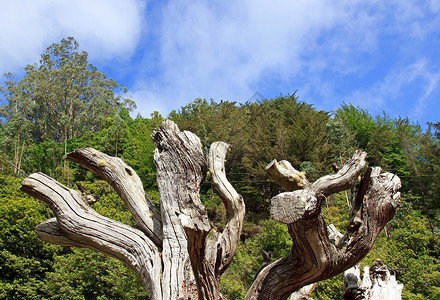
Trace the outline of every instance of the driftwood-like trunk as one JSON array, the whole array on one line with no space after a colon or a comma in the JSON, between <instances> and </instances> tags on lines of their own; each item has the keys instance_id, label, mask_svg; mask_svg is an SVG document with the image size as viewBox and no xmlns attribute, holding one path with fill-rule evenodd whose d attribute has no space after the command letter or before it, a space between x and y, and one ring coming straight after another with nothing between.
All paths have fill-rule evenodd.
<instances>
[{"instance_id":1,"label":"driftwood-like trunk","mask_svg":"<svg viewBox=\"0 0 440 300\"><path fill-rule=\"evenodd\" d=\"M199 138L190 132L181 132L172 121L164 121L160 129L154 131L152 137L156 146L154 159L157 169L157 178L160 195L160 210L146 196L138 175L119 158L111 157L93 149L79 149L69 154L67 158L82 165L108 182L116 191L134 217L139 230L100 215L89 206L89 196L62 185L44 174L34 173L22 182L23 191L47 203L55 213L55 217L37 226L37 235L45 241L69 247L81 247L93 249L118 259L135 271L152 299L223 299L218 289L218 280L232 261L240 236L245 211L244 202L226 178L224 163L229 146L222 142L212 143L207 159L203 155ZM272 199L272 215L275 219L288 225L294 244L290 255L268 265L257 274L245 299L286 299L292 292L305 285L334 276L356 264L370 249L378 233L392 217L399 202L400 179L392 174L381 174L380 168L367 169L360 184L358 194L351 208L347 234L342 237L328 232L320 213L321 201L330 194L353 187L365 164L365 153L358 152L336 174L323 177L313 183L309 183L303 174L298 172L286 163L282 164L289 172L279 172L284 169L275 161L268 168L268 173L288 189L302 189L280 194ZM211 186L222 200L227 210L227 224L222 232L216 232L209 224L207 213L199 198L200 186L207 173L211 173Z\"/></svg>"},{"instance_id":2,"label":"driftwood-like trunk","mask_svg":"<svg viewBox=\"0 0 440 300\"><path fill-rule=\"evenodd\" d=\"M366 152L357 151L349 161L335 174L322 177L313 183L308 183L303 174L284 162L273 161L266 170L273 179L279 181L284 188L303 188L290 192L282 193L274 197L271 202L271 213L273 218L288 225L289 232L293 241L293 246L289 255L274 262L260 271L247 294L245 299L286 299L290 294L303 286L332 277L353 266L365 256L371 248L378 234L386 224L394 215L395 210L400 202L400 178L390 173L382 173L380 168L367 168L360 181L354 201L350 207L349 218L346 234L342 237L326 226L320 213L322 201L331 194L345 190L355 185L365 165ZM294 184L286 185L286 179ZM276 171L278 168L284 172Z\"/></svg>"}]
</instances>

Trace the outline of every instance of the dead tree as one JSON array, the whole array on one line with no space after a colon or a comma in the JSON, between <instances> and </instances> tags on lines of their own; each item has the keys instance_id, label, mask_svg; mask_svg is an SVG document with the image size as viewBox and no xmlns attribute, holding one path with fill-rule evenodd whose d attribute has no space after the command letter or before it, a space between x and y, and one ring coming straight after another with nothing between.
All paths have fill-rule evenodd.
<instances>
[{"instance_id":1,"label":"dead tree","mask_svg":"<svg viewBox=\"0 0 440 300\"><path fill-rule=\"evenodd\" d=\"M21 190L47 203L55 213L55 217L37 226L37 235L43 240L64 246L90 248L118 259L136 272L151 299L222 299L218 286L218 279L230 264L235 253L241 232L245 209L243 199L226 179L224 161L229 147L226 143L218 142L212 144L206 161L199 138L191 132L181 132L173 122L166 120L152 135L156 147L154 158L160 195L160 210L146 197L140 179L133 169L118 158L108 156L93 149L79 149L69 154L68 159L87 168L108 182L116 191L134 217L139 230L100 215L90 207L87 195L64 186L44 174L38 173L32 174L23 181ZM294 291L308 284L334 276L355 265L370 249L378 233L393 216L400 197L398 190L401 182L398 177L388 173L382 173L380 168L367 169L361 181L358 193L350 211L350 219L346 234L341 238L330 237L320 213L321 202L329 195L353 187L364 168L366 152L358 152L335 174L323 177L310 184L304 175L291 168L288 173L272 172L281 184L286 181L296 182L293 187L302 189L280 194L272 199L272 217L287 224L294 243L289 255L268 265L258 273L245 299L285 299ZM211 173L211 184L213 189L222 199L227 211L227 224L222 232L216 232L209 224L206 210L199 199L200 186L207 173Z\"/></svg>"}]
</instances>

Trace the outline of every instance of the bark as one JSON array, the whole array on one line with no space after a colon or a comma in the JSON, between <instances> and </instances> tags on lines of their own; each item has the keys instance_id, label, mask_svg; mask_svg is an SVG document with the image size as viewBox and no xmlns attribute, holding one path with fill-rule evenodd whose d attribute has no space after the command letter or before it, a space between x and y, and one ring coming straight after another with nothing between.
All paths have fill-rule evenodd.
<instances>
[{"instance_id":1,"label":"bark","mask_svg":"<svg viewBox=\"0 0 440 300\"><path fill-rule=\"evenodd\" d=\"M35 173L26 178L22 184L21 190L47 203L55 213L56 219L51 219L37 226L38 236L46 241L67 246L73 246L93 249L118 259L134 270L141 280L144 286L153 299L161 299L160 281L156 280L160 275L161 269L160 254L156 246L141 231L98 214L86 203L78 192L62 185L46 175L39 173Z\"/></svg>"},{"instance_id":2,"label":"bark","mask_svg":"<svg viewBox=\"0 0 440 300\"><path fill-rule=\"evenodd\" d=\"M159 247L161 247L162 241L162 226L159 212L152 202L145 194L141 180L134 170L119 158L109 156L94 149L90 148L86 148L76 150L68 154L67 158L71 161L76 162L94 173L110 184L118 194L125 204L133 216L140 229L146 234L148 238Z\"/></svg>"},{"instance_id":3,"label":"bark","mask_svg":"<svg viewBox=\"0 0 440 300\"><path fill-rule=\"evenodd\" d=\"M304 173L297 170L287 161L284 160L279 162L275 159L266 167L266 171L269 176L279 184L287 191L291 191L304 188L309 186L310 184L306 178Z\"/></svg>"},{"instance_id":4,"label":"bark","mask_svg":"<svg viewBox=\"0 0 440 300\"><path fill-rule=\"evenodd\" d=\"M368 168L359 185L357 195L350 210L350 216L346 234L342 237L329 237L328 231L320 214L322 201L329 195L352 187L357 181L365 164L366 153L357 151L352 158L335 174L322 177L304 189L282 193L274 197L271 202L271 213L273 218L288 225L289 232L293 241L293 246L289 255L274 262L260 271L247 294L245 299L286 299L290 294L303 286L332 277L353 266L366 255L371 248L377 236L388 221L392 218L400 200L400 179L395 175L388 173L382 173L380 168Z\"/></svg>"},{"instance_id":5,"label":"bark","mask_svg":"<svg viewBox=\"0 0 440 300\"><path fill-rule=\"evenodd\" d=\"M38 173L31 175L22 182L23 191L47 203L55 213L55 217L37 226L37 235L45 241L69 247L83 247L93 249L119 259L135 271L152 299L222 299L218 286L218 280L234 258L241 232L245 210L243 199L226 179L224 162L229 145L222 142L212 143L206 160L203 154L200 139L191 132L181 132L173 122L167 120L151 135L156 146L154 160L157 170L157 181L160 194L160 211L155 207L145 194L140 180L135 171L118 158L109 156L90 148L77 150L67 155L68 159L84 166L108 182L116 191L134 217L139 230L102 216L92 209L93 197L86 195L78 184L79 192L64 186L44 174ZM308 182L303 173L297 171L286 161L279 162L273 161L267 169L269 174L289 190L300 189L280 194L273 198L271 212L274 219L287 224L294 243L289 255L260 269L245 299L285 299L296 290L311 283L334 276L356 264L370 249L378 233L393 215L399 201L400 180L395 176L387 173L381 174L380 168L367 169L358 187L358 193L351 208L347 234L341 237L331 226L328 231L320 214L321 203L328 195L353 187L365 165L366 152L358 152L335 174L323 177L312 183ZM206 210L199 199L200 186L209 173L212 188L222 200L227 211L227 222L222 232L217 232L211 228Z\"/></svg>"},{"instance_id":6,"label":"bark","mask_svg":"<svg viewBox=\"0 0 440 300\"><path fill-rule=\"evenodd\" d=\"M317 284L318 283L314 283L303 287L299 289L290 296L289 300L314 300L310 297L314 290Z\"/></svg>"},{"instance_id":7,"label":"bark","mask_svg":"<svg viewBox=\"0 0 440 300\"><path fill-rule=\"evenodd\" d=\"M152 137L156 145L154 160L157 168L157 176L161 206L159 211L145 195L141 181L135 171L118 158L109 156L91 148L79 149L69 154L68 159L87 168L108 182L116 191L134 217L139 229L114 221L99 214L91 208L90 204L96 200L86 194L78 183L79 192L62 185L46 175L39 173L32 174L23 181L21 190L47 203L55 213L55 217L40 224L36 229L38 237L45 241L68 247L80 247L93 249L120 260L136 272L151 299L222 299L217 284L219 277L231 263L239 240L245 210L242 198L226 179L224 163L229 144L217 142L211 146L207 162L203 154L199 138L190 132L180 132L176 125L170 121L164 121L160 129L154 131ZM227 210L227 223L222 233L212 230L208 220L206 211L199 198L200 185L205 178L209 167L213 189L223 201Z\"/></svg>"}]
</instances>

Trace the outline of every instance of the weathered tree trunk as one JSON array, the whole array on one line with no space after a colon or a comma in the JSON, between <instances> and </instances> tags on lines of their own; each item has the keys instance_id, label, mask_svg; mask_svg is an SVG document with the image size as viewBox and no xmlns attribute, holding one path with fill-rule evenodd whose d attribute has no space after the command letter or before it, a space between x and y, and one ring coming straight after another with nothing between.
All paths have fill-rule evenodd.
<instances>
[{"instance_id":1,"label":"weathered tree trunk","mask_svg":"<svg viewBox=\"0 0 440 300\"><path fill-rule=\"evenodd\" d=\"M23 191L47 203L57 216L37 226L37 235L43 240L64 246L90 248L119 259L136 272L152 299L222 299L217 281L232 261L240 237L245 210L243 199L226 179L224 163L229 146L222 142L212 143L206 162L199 138L190 132L181 132L173 122L166 120L152 135L156 147L154 159L157 169L157 178L160 195L160 210L146 197L139 176L119 158L111 157L93 149L79 149L69 154L67 158L84 166L108 182L116 191L134 217L139 230L100 215L90 207L88 196L66 187L41 173L32 174L22 182ZM353 187L365 164L365 153L356 152L352 159L334 175L326 176L310 184L302 173L298 172L287 163L282 164L290 170L283 174L278 167L271 174L285 186L284 182L295 181L294 185L286 185L292 189L303 189L278 195L272 199L272 216L277 220L287 224L294 243L290 255L270 264L258 273L245 299L286 299L291 293L305 285L336 275L356 264L370 249L378 233L393 215L399 200L400 179L392 174L381 174L380 168L368 169L363 176L356 199L351 208L347 234L342 238L334 233L330 238L320 213L321 202L327 195ZM211 173L211 186L222 200L227 210L227 223L222 233L212 229L209 223L207 213L199 198L200 186L207 173Z\"/></svg>"},{"instance_id":2,"label":"weathered tree trunk","mask_svg":"<svg viewBox=\"0 0 440 300\"><path fill-rule=\"evenodd\" d=\"M388 173L381 173L381 168L368 168L362 176L354 202L350 209L350 216L346 234L341 238L336 235L329 237L328 230L320 214L322 201L331 194L353 187L356 183L365 165L366 152L357 151L352 158L335 174L322 177L310 185L305 181L301 173L292 168L284 175L279 173L271 178L278 180L286 176L290 181L296 181L298 187L304 186L303 189L282 193L273 198L271 204L271 213L273 218L288 225L289 232L293 241L292 251L289 255L274 262L260 271L247 294L245 299L286 299L290 294L303 286L332 277L353 266L365 256L371 248L378 234L389 220L393 217L400 200L400 179L395 175ZM268 166L269 170L277 162L273 162Z\"/></svg>"}]
</instances>

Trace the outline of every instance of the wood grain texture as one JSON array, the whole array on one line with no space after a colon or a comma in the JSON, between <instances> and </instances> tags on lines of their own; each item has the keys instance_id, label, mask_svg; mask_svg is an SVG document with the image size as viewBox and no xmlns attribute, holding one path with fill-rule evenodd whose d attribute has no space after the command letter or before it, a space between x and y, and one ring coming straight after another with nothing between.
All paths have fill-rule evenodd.
<instances>
[{"instance_id":1,"label":"wood grain texture","mask_svg":"<svg viewBox=\"0 0 440 300\"><path fill-rule=\"evenodd\" d=\"M68 155L69 159L86 167L108 182L115 190L133 215L140 229L136 229L102 216L92 209L84 194L64 186L53 179L41 173L32 174L23 181L21 190L47 203L56 215L36 227L37 234L42 240L69 247L83 247L93 249L118 259L134 270L153 300L190 299L222 299L218 286L218 280L232 261L240 238L245 212L244 201L226 178L225 158L230 146L223 142L216 142L212 144L206 161L199 138L191 132L181 131L172 121L167 120L151 135L155 145L154 161L157 169L157 180L160 196L160 212L145 195L139 176L119 158L112 157L90 148L76 150ZM309 284L332 277L353 266L367 254L380 231L392 217L400 201L400 179L391 173L382 173L381 168L367 168L364 174L366 152L357 151L353 156L337 173L323 177L310 184L303 173L296 171L287 161L270 163L267 170L271 177L281 183L287 191L276 196L271 201L271 213L273 218L287 225L293 244L290 254L260 269L245 299L285 299L298 289ZM327 228L321 215L321 204L328 195L353 187L358 182L357 194L350 208L346 234L342 236L332 227ZM223 232L217 232L211 228L206 210L200 199L200 187L209 170L212 189L223 200L227 213L227 220Z\"/></svg>"},{"instance_id":2,"label":"wood grain texture","mask_svg":"<svg viewBox=\"0 0 440 300\"><path fill-rule=\"evenodd\" d=\"M191 240L197 236L186 236L185 227L193 227L196 231L200 230L206 235L210 227L205 209L202 204L199 197L200 184L205 179L207 168L206 160L203 155L200 141L198 137L192 133L185 131L181 132L173 122L167 120L162 123L161 127L153 132L152 137L156 147L154 159L157 170L157 181L160 194L161 212L163 228L163 248L162 252L163 270L163 293L169 295L169 299L198 299L196 278L193 273L190 257L190 251L202 251L194 248L205 244ZM192 245L196 243L193 248L188 247L189 243Z\"/></svg>"},{"instance_id":3,"label":"wood grain texture","mask_svg":"<svg viewBox=\"0 0 440 300\"><path fill-rule=\"evenodd\" d=\"M149 198L145 194L142 183L137 173L120 158L110 156L91 148L86 148L82 149L78 149L68 154L68 159L81 165L94 173L109 183L118 194L123 201L142 231L159 247L161 247L162 241L162 227L160 213Z\"/></svg>"},{"instance_id":4,"label":"wood grain texture","mask_svg":"<svg viewBox=\"0 0 440 300\"><path fill-rule=\"evenodd\" d=\"M242 196L237 193L226 177L225 166L225 157L231 145L223 142L216 142L211 145L208 157L209 170L212 174L211 179L211 185L213 190L222 200L225 206L227 214L227 221L222 233L213 233L213 237L210 241L208 249L208 255L212 258L210 259L215 265L215 273L217 278L221 276L230 264L235 254L242 230L245 213L245 205Z\"/></svg>"},{"instance_id":5,"label":"wood grain texture","mask_svg":"<svg viewBox=\"0 0 440 300\"><path fill-rule=\"evenodd\" d=\"M288 161L284 160L278 162L275 158L265 169L266 173L275 181L279 184L287 191L293 191L298 189L302 189L310 186L310 184L306 177L304 172L301 172L295 169Z\"/></svg>"},{"instance_id":6,"label":"wood grain texture","mask_svg":"<svg viewBox=\"0 0 440 300\"><path fill-rule=\"evenodd\" d=\"M51 219L39 226L40 238L44 230L44 237L46 241L58 243L68 246L73 246L93 249L120 260L135 271L148 292L157 299L161 299L162 295L159 281L153 280L161 275L161 263L158 249L143 232L121 223L102 216L92 209L82 198L80 193L64 186L42 173L33 173L22 182L21 190L26 193L47 203L55 213L56 221Z\"/></svg>"},{"instance_id":7,"label":"wood grain texture","mask_svg":"<svg viewBox=\"0 0 440 300\"><path fill-rule=\"evenodd\" d=\"M366 153L357 151L349 161L335 174L322 177L313 183L308 188L278 195L273 198L271 211L274 218L287 224L294 244L289 255L274 262L259 272L248 292L245 299L287 299L291 293L306 285L332 277L353 266L365 256L371 248L377 236L384 226L394 215L395 210L400 202L400 179L395 175L388 173L381 173L381 168L373 168L367 171L360 184L355 202L350 209L346 235L342 237L329 236L325 223L320 214L323 198L331 194L353 186L356 182L365 164Z\"/></svg>"}]
</instances>

